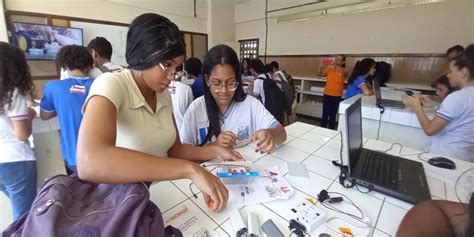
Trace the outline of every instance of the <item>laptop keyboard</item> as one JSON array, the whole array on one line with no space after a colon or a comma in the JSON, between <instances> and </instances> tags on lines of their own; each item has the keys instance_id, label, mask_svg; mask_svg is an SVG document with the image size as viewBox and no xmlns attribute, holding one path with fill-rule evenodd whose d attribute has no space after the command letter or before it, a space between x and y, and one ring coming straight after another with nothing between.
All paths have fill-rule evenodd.
<instances>
[{"instance_id":1,"label":"laptop keyboard","mask_svg":"<svg viewBox=\"0 0 474 237\"><path fill-rule=\"evenodd\" d=\"M369 151L367 158L363 167L362 176L365 180L370 181L381 186L387 187L396 190L398 187L398 159L394 159L390 157L385 156L381 153Z\"/></svg>"}]
</instances>

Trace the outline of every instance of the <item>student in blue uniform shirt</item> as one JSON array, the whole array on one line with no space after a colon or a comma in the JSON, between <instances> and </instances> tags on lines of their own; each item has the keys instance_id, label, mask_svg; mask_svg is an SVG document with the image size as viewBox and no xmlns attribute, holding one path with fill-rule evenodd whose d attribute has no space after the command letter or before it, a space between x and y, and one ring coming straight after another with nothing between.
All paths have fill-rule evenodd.
<instances>
[{"instance_id":1,"label":"student in blue uniform shirt","mask_svg":"<svg viewBox=\"0 0 474 237\"><path fill-rule=\"evenodd\" d=\"M345 95L344 99L348 99L361 93L365 95L372 95L373 91L367 81L367 77L370 75L373 76L375 72L375 66L376 64L374 60L370 58L366 58L361 61L358 61L353 69L352 73L348 79L348 84Z\"/></svg>"},{"instance_id":2,"label":"student in blue uniform shirt","mask_svg":"<svg viewBox=\"0 0 474 237\"><path fill-rule=\"evenodd\" d=\"M86 47L71 45L62 48L58 54L57 60L60 66L66 68L68 72L69 78L62 80L57 80L49 82L44 88L43 97L40 104L40 116L44 121L58 116L60 126L61 142L61 148L66 168L67 175L76 171L76 147L79 128L82 120L82 114L81 109L88 94L94 79L87 76L93 65L93 60Z\"/></svg>"}]
</instances>

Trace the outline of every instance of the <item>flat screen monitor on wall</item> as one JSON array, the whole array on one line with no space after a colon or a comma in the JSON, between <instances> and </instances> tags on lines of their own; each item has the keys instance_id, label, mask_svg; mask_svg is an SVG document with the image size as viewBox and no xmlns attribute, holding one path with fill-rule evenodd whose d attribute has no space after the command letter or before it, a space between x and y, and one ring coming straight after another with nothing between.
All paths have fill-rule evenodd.
<instances>
[{"instance_id":1,"label":"flat screen monitor on wall","mask_svg":"<svg viewBox=\"0 0 474 237\"><path fill-rule=\"evenodd\" d=\"M27 60L55 60L57 54L61 47L68 45L83 45L83 30L79 28L53 26L37 24L13 22L13 29L15 33L14 38L14 43L25 52Z\"/></svg>"}]
</instances>

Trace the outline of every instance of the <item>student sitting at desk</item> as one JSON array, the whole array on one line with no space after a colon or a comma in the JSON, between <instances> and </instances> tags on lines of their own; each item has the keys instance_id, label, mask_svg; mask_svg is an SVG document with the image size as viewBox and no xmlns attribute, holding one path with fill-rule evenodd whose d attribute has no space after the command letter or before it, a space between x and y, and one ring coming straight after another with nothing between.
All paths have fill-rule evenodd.
<instances>
[{"instance_id":1,"label":"student sitting at desk","mask_svg":"<svg viewBox=\"0 0 474 237\"><path fill-rule=\"evenodd\" d=\"M251 141L257 141L257 150L261 152L271 153L277 145L283 143L286 139L286 132L282 126L265 108L256 98L246 95L243 90L238 58L234 50L225 45L219 45L212 48L205 57L203 65L203 73L206 79L204 96L197 99L191 104L185 115L183 125L180 131L183 131L181 138L185 144L203 145L209 144L232 148L237 144L242 145Z\"/></svg>"},{"instance_id":2,"label":"student sitting at desk","mask_svg":"<svg viewBox=\"0 0 474 237\"><path fill-rule=\"evenodd\" d=\"M352 73L348 79L348 85L346 89L345 99L348 99L361 93L365 95L372 95L373 91L370 87L367 82L367 77L370 75L374 76L375 70L375 61L370 58L366 58L361 61L357 62L352 72Z\"/></svg>"},{"instance_id":3,"label":"student sitting at desk","mask_svg":"<svg viewBox=\"0 0 474 237\"><path fill-rule=\"evenodd\" d=\"M81 109L94 79L87 76L93 64L93 59L87 48L75 45L69 45L62 48L58 54L58 61L60 66L66 68L68 72L69 78L62 80L55 80L48 83L44 88L43 97L40 104L40 117L45 121L58 116L59 120L61 137L61 149L65 162L66 174L72 174L76 169L76 146L79 129L82 119Z\"/></svg>"},{"instance_id":4,"label":"student sitting at desk","mask_svg":"<svg viewBox=\"0 0 474 237\"><path fill-rule=\"evenodd\" d=\"M433 136L429 152L445 156L454 157L468 161L474 162L474 65L474 45L470 45L457 59L451 61L449 66L450 70L448 76L451 86L460 88L460 90L454 92L447 96L437 111L436 116L430 120L425 114L419 97L413 96L408 96L404 99L404 103L412 108L415 112L422 128L428 136Z\"/></svg>"},{"instance_id":5,"label":"student sitting at desk","mask_svg":"<svg viewBox=\"0 0 474 237\"><path fill-rule=\"evenodd\" d=\"M452 87L447 76L445 75L444 75L437 79L435 83L436 87L436 96L423 95L422 100L424 106L433 107L438 110L441 103L448 95L457 90L456 88Z\"/></svg>"}]
</instances>

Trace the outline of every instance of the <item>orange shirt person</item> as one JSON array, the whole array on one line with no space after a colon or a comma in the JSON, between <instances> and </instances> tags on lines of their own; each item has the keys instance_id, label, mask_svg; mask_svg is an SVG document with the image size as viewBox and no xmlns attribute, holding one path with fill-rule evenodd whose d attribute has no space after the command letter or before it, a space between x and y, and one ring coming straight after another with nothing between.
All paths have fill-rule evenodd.
<instances>
[{"instance_id":1,"label":"orange shirt person","mask_svg":"<svg viewBox=\"0 0 474 237\"><path fill-rule=\"evenodd\" d=\"M348 74L345 68L345 55L338 55L333 62L332 65L325 65L320 67L319 74L327 77L326 84L324 89L323 106L323 115L321 121L321 126L326 128L335 129L336 119L340 102L343 94L344 87L344 83Z\"/></svg>"}]
</instances>

